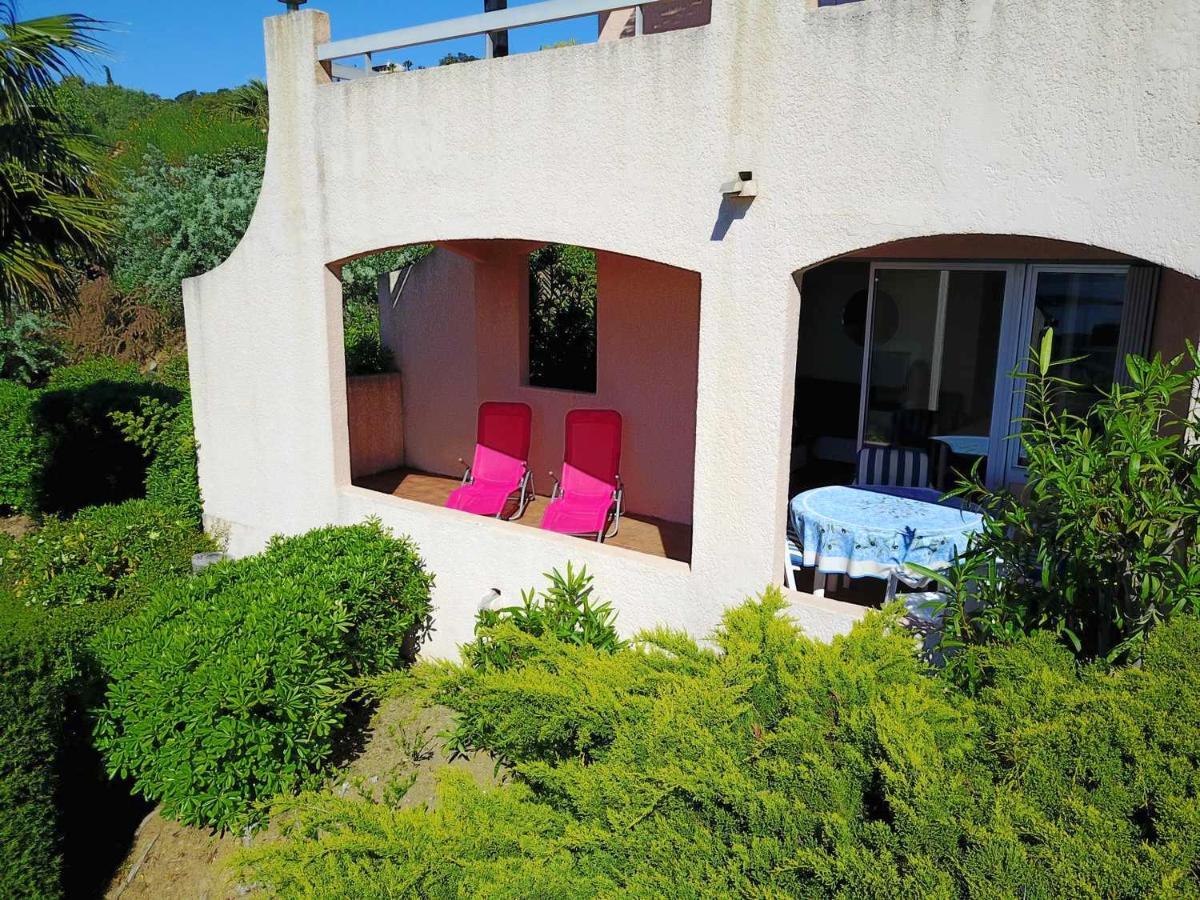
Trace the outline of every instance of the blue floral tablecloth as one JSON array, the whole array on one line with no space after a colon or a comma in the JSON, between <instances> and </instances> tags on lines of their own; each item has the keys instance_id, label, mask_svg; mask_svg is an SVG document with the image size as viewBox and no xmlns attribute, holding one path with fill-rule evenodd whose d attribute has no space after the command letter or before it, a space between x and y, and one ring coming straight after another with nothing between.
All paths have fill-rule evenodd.
<instances>
[{"instance_id":1,"label":"blue floral tablecloth","mask_svg":"<svg viewBox=\"0 0 1200 900\"><path fill-rule=\"evenodd\" d=\"M793 529L800 542L805 567L814 567L821 573L885 579L895 575L907 581L913 580L909 565L913 563L932 569L945 568L967 545L971 535L983 528L980 514L938 503L936 490L913 488L827 486L804 492L792 499L790 509Z\"/></svg>"}]
</instances>

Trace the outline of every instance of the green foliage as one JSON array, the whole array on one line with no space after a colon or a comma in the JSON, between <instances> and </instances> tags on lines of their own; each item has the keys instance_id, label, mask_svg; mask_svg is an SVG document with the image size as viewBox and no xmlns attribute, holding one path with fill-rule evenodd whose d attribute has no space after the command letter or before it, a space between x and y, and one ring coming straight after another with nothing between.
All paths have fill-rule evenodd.
<instances>
[{"instance_id":1,"label":"green foliage","mask_svg":"<svg viewBox=\"0 0 1200 900\"><path fill-rule=\"evenodd\" d=\"M378 300L378 277L383 274L401 271L420 262L434 251L433 245L412 245L400 249L381 252L358 258L343 265L341 273L343 300L347 305L361 305L376 308Z\"/></svg>"},{"instance_id":2,"label":"green foliage","mask_svg":"<svg viewBox=\"0 0 1200 900\"><path fill-rule=\"evenodd\" d=\"M583 392L594 392L596 388L596 308L597 290L596 257L593 251L573 246L551 244L529 255L530 291L529 380L531 385Z\"/></svg>"},{"instance_id":3,"label":"green foliage","mask_svg":"<svg viewBox=\"0 0 1200 900\"><path fill-rule=\"evenodd\" d=\"M569 563L565 576L555 569L545 576L551 584L539 596L534 589L522 592L522 605L493 610L483 609L478 613L475 629L476 641L463 649L465 659L476 668L507 669L520 662L519 647L504 639L510 629L535 637L549 636L569 643L592 646L607 652L614 652L625 647L615 627L616 614L608 602L593 602L593 579L584 567L577 573Z\"/></svg>"},{"instance_id":4,"label":"green foliage","mask_svg":"<svg viewBox=\"0 0 1200 900\"><path fill-rule=\"evenodd\" d=\"M382 344L378 303L378 277L383 274L401 271L415 265L430 254L434 248L430 245L413 245L399 250L387 251L360 258L344 265L341 273L343 294L346 373L351 376L376 374L394 370L393 356Z\"/></svg>"},{"instance_id":5,"label":"green foliage","mask_svg":"<svg viewBox=\"0 0 1200 900\"><path fill-rule=\"evenodd\" d=\"M44 462L48 452L45 437L35 426L34 411L37 399L37 392L18 383L0 380L0 513L14 512L32 515L38 512Z\"/></svg>"},{"instance_id":6,"label":"green foliage","mask_svg":"<svg viewBox=\"0 0 1200 900\"><path fill-rule=\"evenodd\" d=\"M30 311L15 315L10 322L0 321L0 380L11 380L29 386L42 384L51 370L63 361L64 356L61 346L54 333L59 324L42 315Z\"/></svg>"},{"instance_id":7,"label":"green foliage","mask_svg":"<svg viewBox=\"0 0 1200 900\"><path fill-rule=\"evenodd\" d=\"M246 84L229 92L223 98L226 109L233 120L250 123L264 133L268 132L269 122L269 95L267 85L259 79L253 79Z\"/></svg>"},{"instance_id":8,"label":"green foliage","mask_svg":"<svg viewBox=\"0 0 1200 900\"><path fill-rule=\"evenodd\" d=\"M188 158L184 163L172 163L156 148L148 154L143 169L127 178L117 209L118 230L115 242L114 282L124 291L137 293L174 322L182 321L181 281L214 268L228 257L245 233L257 201L263 175L263 154L258 150Z\"/></svg>"},{"instance_id":9,"label":"green foliage","mask_svg":"<svg viewBox=\"0 0 1200 900\"><path fill-rule=\"evenodd\" d=\"M197 444L195 439L190 398L173 404L156 397L142 398L137 413L113 412L113 422L120 428L125 439L142 450L146 459L145 496L150 501L176 509L196 527L201 523L202 509L197 467ZM173 373L165 372L166 378L173 378Z\"/></svg>"},{"instance_id":10,"label":"green foliage","mask_svg":"<svg viewBox=\"0 0 1200 900\"><path fill-rule=\"evenodd\" d=\"M69 520L50 520L7 550L0 559L0 583L13 598L30 606L57 607L92 603L146 590L158 580L188 573L192 554L213 549L211 540L198 531L194 520L174 507L136 499L119 505L88 507Z\"/></svg>"},{"instance_id":11,"label":"green foliage","mask_svg":"<svg viewBox=\"0 0 1200 900\"><path fill-rule=\"evenodd\" d=\"M346 718L346 690L352 679L389 670L401 662L404 642L428 616L432 581L411 543L388 536L376 522L359 526L318 530L297 538L277 539L260 556L212 567L196 578L165 583L141 611L104 632L98 643L100 657L113 679L94 734L111 774L135 778L135 791L163 804L164 813L186 823L228 828L255 824L262 815L258 802L314 785L328 769L336 737Z\"/></svg>"},{"instance_id":12,"label":"green foliage","mask_svg":"<svg viewBox=\"0 0 1200 900\"><path fill-rule=\"evenodd\" d=\"M439 66L445 66L459 64L479 60L477 56L460 51L455 53L448 53L439 60Z\"/></svg>"},{"instance_id":13,"label":"green foliage","mask_svg":"<svg viewBox=\"0 0 1200 900\"><path fill-rule=\"evenodd\" d=\"M116 151L122 151L124 139L138 121L145 118L166 102L156 95L115 85L102 85L88 82L77 76L63 78L56 90L58 104L70 119L106 146ZM140 161L140 153L134 161Z\"/></svg>"},{"instance_id":14,"label":"green foliage","mask_svg":"<svg viewBox=\"0 0 1200 900\"><path fill-rule=\"evenodd\" d=\"M1026 379L1026 410L1020 435L1028 462L1028 483L1022 496L986 488L975 474L958 492L985 510L985 528L951 572L939 577L950 593L943 649L955 651L978 642L1005 641L1041 628L1052 631L1084 659L1122 660L1139 657L1147 632L1161 621L1184 612L1200 613L1200 447L1187 437L1188 426L1172 412L1200 375L1200 360L1194 347L1174 360L1127 358L1130 386L1114 385L1085 416L1072 411L1072 398L1080 386L1057 376L1049 355L1054 334L1049 330ZM951 657L951 664L966 678L976 678L971 656Z\"/></svg>"},{"instance_id":15,"label":"green foliage","mask_svg":"<svg viewBox=\"0 0 1200 900\"><path fill-rule=\"evenodd\" d=\"M394 370L394 359L392 353L382 344L379 313L376 303L367 304L352 302L344 305L344 333L346 374L350 376L372 375Z\"/></svg>"},{"instance_id":16,"label":"green foliage","mask_svg":"<svg viewBox=\"0 0 1200 900\"><path fill-rule=\"evenodd\" d=\"M0 0L0 316L9 317L16 311L59 304L70 287L77 260L99 252L111 230L104 200L107 185L100 173L101 149L69 120L56 101L55 85L81 58L102 48L97 36L103 25L90 17L74 14L17 21L13 1Z\"/></svg>"},{"instance_id":17,"label":"green foliage","mask_svg":"<svg viewBox=\"0 0 1200 900\"><path fill-rule=\"evenodd\" d=\"M460 777L446 779L433 810L313 793L280 807L286 835L241 854L241 876L284 896L823 897L1193 897L1200 889L1200 621L1181 616L1149 636L1144 666L1112 674L1077 663L1046 634L978 651L986 678L972 695L926 670L910 637L885 614L872 614L849 635L827 644L806 639L780 615L785 603L774 593L728 614L711 651L682 634L656 631L637 647L612 653L527 634L521 664L509 669L443 668L427 675L487 748L511 762L516 785L486 791Z\"/></svg>"},{"instance_id":18,"label":"green foliage","mask_svg":"<svg viewBox=\"0 0 1200 900\"><path fill-rule=\"evenodd\" d=\"M80 364L54 369L45 388L36 391L0 379L0 508L32 515L71 512L88 505L120 502L143 494L163 503L177 505L198 520L199 504L190 408L177 385L187 383L170 367L157 378L143 377L134 366L99 357Z\"/></svg>"},{"instance_id":19,"label":"green foliage","mask_svg":"<svg viewBox=\"0 0 1200 900\"><path fill-rule=\"evenodd\" d=\"M51 898L61 896L61 855L55 799L57 776L52 761L59 751L65 709L61 690L54 680L54 661L35 639L36 634L22 622L7 617L0 601L0 804L0 897Z\"/></svg>"},{"instance_id":20,"label":"green foliage","mask_svg":"<svg viewBox=\"0 0 1200 900\"><path fill-rule=\"evenodd\" d=\"M91 508L70 522L55 522L18 540L0 538L0 809L0 897L52 897L61 895L66 805L78 801L90 772L83 712L101 695L105 676L89 644L97 631L132 611L154 582L171 573L186 571L192 553L213 546L199 531L183 529L174 514L139 500L119 507Z\"/></svg>"},{"instance_id":21,"label":"green foliage","mask_svg":"<svg viewBox=\"0 0 1200 900\"><path fill-rule=\"evenodd\" d=\"M138 414L147 398L179 403L179 392L143 377L134 366L102 357L53 371L46 388L39 393L33 409L33 427L48 448L39 483L38 508L45 513L69 513L88 505L118 502L143 494L148 464L140 448L127 441L113 414Z\"/></svg>"},{"instance_id":22,"label":"green foliage","mask_svg":"<svg viewBox=\"0 0 1200 900\"><path fill-rule=\"evenodd\" d=\"M115 85L91 84L76 78L68 78L57 88L59 103L67 110L71 118L112 150L112 164L119 176L140 170L147 153L159 153L172 165L181 165L192 157L264 150L266 141L261 125L240 115L232 115L244 90L252 89L253 82L245 88L202 94L185 95L173 100Z\"/></svg>"}]
</instances>

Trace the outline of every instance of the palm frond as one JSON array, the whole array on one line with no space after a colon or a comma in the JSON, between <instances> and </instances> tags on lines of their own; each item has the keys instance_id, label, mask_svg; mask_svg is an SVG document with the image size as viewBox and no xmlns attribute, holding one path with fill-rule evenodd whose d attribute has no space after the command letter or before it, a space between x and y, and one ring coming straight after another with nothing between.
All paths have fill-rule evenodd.
<instances>
[{"instance_id":1,"label":"palm frond","mask_svg":"<svg viewBox=\"0 0 1200 900\"><path fill-rule=\"evenodd\" d=\"M103 46L98 36L105 24L84 15L72 14L17 21L13 0L0 0L0 314L8 317L14 310L53 305L69 286L72 263L94 259L112 228L105 200L108 185L101 166L101 153L96 141L67 120L55 96L56 83Z\"/></svg>"}]
</instances>

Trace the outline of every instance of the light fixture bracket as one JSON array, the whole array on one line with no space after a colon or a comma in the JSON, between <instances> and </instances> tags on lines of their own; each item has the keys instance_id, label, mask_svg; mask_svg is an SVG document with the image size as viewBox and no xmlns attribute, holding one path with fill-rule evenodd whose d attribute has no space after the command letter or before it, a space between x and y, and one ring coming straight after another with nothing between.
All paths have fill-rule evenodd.
<instances>
[{"instance_id":1,"label":"light fixture bracket","mask_svg":"<svg viewBox=\"0 0 1200 900\"><path fill-rule=\"evenodd\" d=\"M733 198L752 199L757 196L758 190L757 184L751 171L740 171L736 179L722 185L721 192L726 198Z\"/></svg>"}]
</instances>

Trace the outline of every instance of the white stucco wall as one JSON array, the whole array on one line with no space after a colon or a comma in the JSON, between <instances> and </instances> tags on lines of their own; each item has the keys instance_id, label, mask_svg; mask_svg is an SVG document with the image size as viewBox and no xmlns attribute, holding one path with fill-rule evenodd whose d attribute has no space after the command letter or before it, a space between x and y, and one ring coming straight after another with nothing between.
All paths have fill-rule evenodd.
<instances>
[{"instance_id":1,"label":"white stucco wall","mask_svg":"<svg viewBox=\"0 0 1200 900\"><path fill-rule=\"evenodd\" d=\"M206 513L229 530L233 552L256 550L270 534L375 515L418 540L437 574L438 631L429 651L446 654L469 633L475 602L491 586L512 592L568 558L587 563L627 629L662 621L706 631L724 606L780 578L799 296L794 271L856 249L910 236L955 233L1023 234L1089 243L1200 275L1200 139L1200 5L1191 0L961 0L873 0L820 10L785 0L715 0L709 27L331 85L315 62L314 46L328 35L327 17L313 10L267 20L272 125L265 187L247 237L226 265L184 286ZM532 238L595 247L693 270L702 276L691 568L358 491L349 486L338 286L324 264L374 249L429 240ZM718 185L745 169L754 170L761 196L749 207L721 203Z\"/></svg>"}]
</instances>

